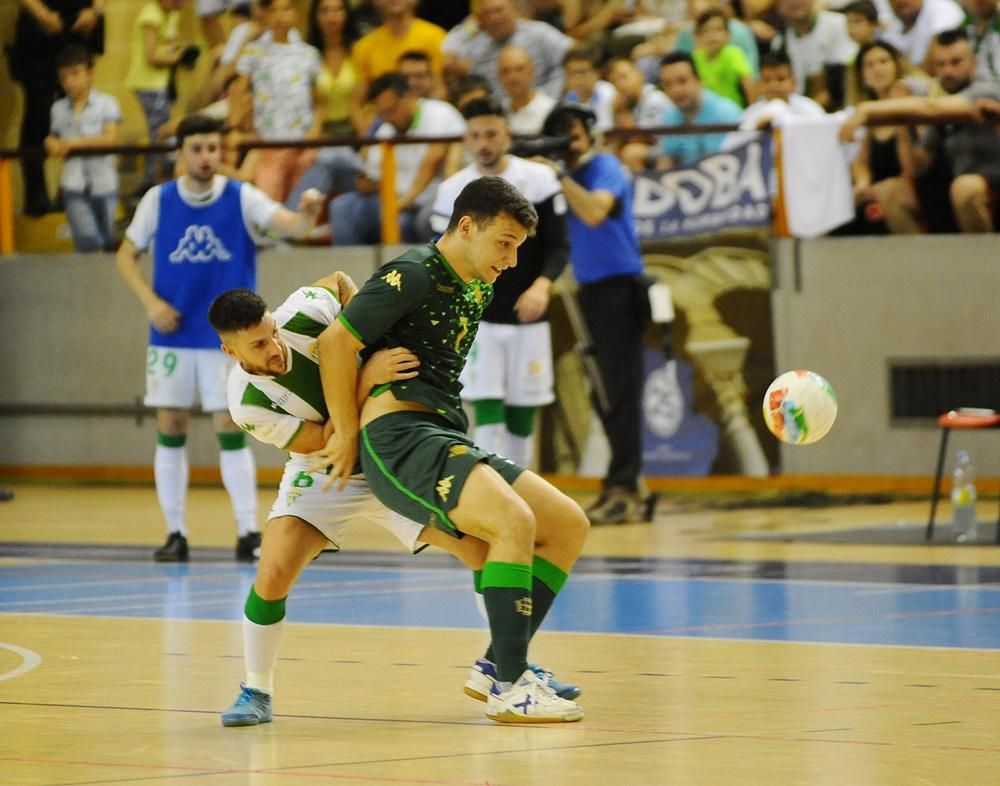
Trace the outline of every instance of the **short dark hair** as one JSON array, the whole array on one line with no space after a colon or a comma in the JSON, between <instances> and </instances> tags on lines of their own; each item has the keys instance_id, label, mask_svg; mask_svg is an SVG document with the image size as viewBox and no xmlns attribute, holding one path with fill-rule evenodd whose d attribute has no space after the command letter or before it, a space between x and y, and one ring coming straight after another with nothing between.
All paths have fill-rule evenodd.
<instances>
[{"instance_id":1,"label":"short dark hair","mask_svg":"<svg viewBox=\"0 0 1000 786\"><path fill-rule=\"evenodd\" d=\"M937 33L934 37L934 41L937 45L947 47L963 41L971 44L969 37L964 28L956 28Z\"/></svg>"},{"instance_id":2,"label":"short dark hair","mask_svg":"<svg viewBox=\"0 0 1000 786\"><path fill-rule=\"evenodd\" d=\"M396 62L407 61L421 62L431 66L431 59L428 53L421 50L412 49L405 51L397 57Z\"/></svg>"},{"instance_id":3,"label":"short dark hair","mask_svg":"<svg viewBox=\"0 0 1000 786\"><path fill-rule=\"evenodd\" d=\"M182 148L186 137L201 134L222 134L224 127L224 121L203 114L193 114L185 117L179 122L176 132L176 143L178 149Z\"/></svg>"},{"instance_id":4,"label":"short dark hair","mask_svg":"<svg viewBox=\"0 0 1000 786\"><path fill-rule=\"evenodd\" d=\"M374 80L369 87L367 94L367 101L374 101L377 97L390 90L396 93L400 96L406 95L410 90L409 81L405 75L397 72L387 72Z\"/></svg>"},{"instance_id":5,"label":"short dark hair","mask_svg":"<svg viewBox=\"0 0 1000 786\"><path fill-rule=\"evenodd\" d=\"M762 54L759 61L759 69L770 68L792 68L791 60L785 51L770 51Z\"/></svg>"},{"instance_id":6,"label":"short dark hair","mask_svg":"<svg viewBox=\"0 0 1000 786\"><path fill-rule=\"evenodd\" d=\"M594 142L594 133L596 122L596 115L590 107L578 102L563 102L552 109L544 121L542 131L543 135L556 137L570 135L575 122L579 121L583 126L590 139Z\"/></svg>"},{"instance_id":7,"label":"short dark hair","mask_svg":"<svg viewBox=\"0 0 1000 786\"><path fill-rule=\"evenodd\" d=\"M700 75L694 61L692 55L688 52L676 50L669 53L662 58L660 62L660 68L680 63L685 63L689 65L695 77L700 79Z\"/></svg>"},{"instance_id":8,"label":"short dark hair","mask_svg":"<svg viewBox=\"0 0 1000 786\"><path fill-rule=\"evenodd\" d=\"M527 230L532 235L538 223L538 214L533 205L507 180L494 176L485 176L472 181L465 186L455 200L447 232L454 231L462 217L470 216L480 228L502 214L507 215Z\"/></svg>"},{"instance_id":9,"label":"short dark hair","mask_svg":"<svg viewBox=\"0 0 1000 786\"><path fill-rule=\"evenodd\" d=\"M235 332L259 324L267 310L267 304L257 293L250 289L240 288L226 291L216 297L210 306L208 313L208 320L210 324L219 334Z\"/></svg>"},{"instance_id":10,"label":"short dark hair","mask_svg":"<svg viewBox=\"0 0 1000 786\"><path fill-rule=\"evenodd\" d=\"M67 46L58 53L54 61L56 72L60 69L82 64L89 68L93 68L93 56L91 51L87 47L77 44L72 44Z\"/></svg>"},{"instance_id":11,"label":"short dark hair","mask_svg":"<svg viewBox=\"0 0 1000 786\"><path fill-rule=\"evenodd\" d=\"M714 7L706 10L697 17L695 24L695 30L700 31L705 25L709 21L714 18L722 19L724 27L728 27L728 18L724 11L720 8Z\"/></svg>"},{"instance_id":12,"label":"short dark hair","mask_svg":"<svg viewBox=\"0 0 1000 786\"><path fill-rule=\"evenodd\" d=\"M594 47L586 44L571 47L564 55L562 61L564 67L570 62L581 61L587 61L593 68L597 68L600 59Z\"/></svg>"},{"instance_id":13,"label":"short dark hair","mask_svg":"<svg viewBox=\"0 0 1000 786\"><path fill-rule=\"evenodd\" d=\"M467 121L477 117L495 116L505 118L505 114L499 103L491 99L485 98L479 98L468 101L461 108L463 118Z\"/></svg>"},{"instance_id":14,"label":"short dark hair","mask_svg":"<svg viewBox=\"0 0 1000 786\"><path fill-rule=\"evenodd\" d=\"M459 79L450 87L452 102L457 105L459 99L464 95L471 92L482 89L489 95L492 96L492 89L488 80L483 76L476 74L467 74Z\"/></svg>"},{"instance_id":15,"label":"short dark hair","mask_svg":"<svg viewBox=\"0 0 1000 786\"><path fill-rule=\"evenodd\" d=\"M872 0L854 0L841 8L841 13L845 14L852 13L863 17L870 23L875 25L878 21L878 12L877 8Z\"/></svg>"}]
</instances>

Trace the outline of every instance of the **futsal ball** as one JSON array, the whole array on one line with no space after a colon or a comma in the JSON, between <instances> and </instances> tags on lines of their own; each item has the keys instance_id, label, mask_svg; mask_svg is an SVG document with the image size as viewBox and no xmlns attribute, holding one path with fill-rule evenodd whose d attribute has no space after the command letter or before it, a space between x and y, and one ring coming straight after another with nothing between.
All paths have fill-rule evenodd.
<instances>
[{"instance_id":1,"label":"futsal ball","mask_svg":"<svg viewBox=\"0 0 1000 786\"><path fill-rule=\"evenodd\" d=\"M787 444L802 445L815 443L827 434L835 421L838 409L836 394L828 381L817 373L806 370L792 370L784 373L777 377L767 389L763 403L763 416L768 429L779 439Z\"/></svg>"}]
</instances>

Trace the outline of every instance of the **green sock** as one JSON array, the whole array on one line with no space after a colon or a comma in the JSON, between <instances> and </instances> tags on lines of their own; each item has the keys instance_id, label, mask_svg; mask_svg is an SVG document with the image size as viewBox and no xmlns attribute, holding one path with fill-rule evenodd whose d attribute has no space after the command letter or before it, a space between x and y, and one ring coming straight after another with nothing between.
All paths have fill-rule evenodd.
<instances>
[{"instance_id":1,"label":"green sock","mask_svg":"<svg viewBox=\"0 0 1000 786\"><path fill-rule=\"evenodd\" d=\"M488 613L491 636L491 651L497 667L498 679L504 682L515 682L527 667L527 651L531 627L532 605L531 590L532 582L531 567L527 565L499 562L487 562L483 568L481 580L483 599Z\"/></svg>"},{"instance_id":2,"label":"green sock","mask_svg":"<svg viewBox=\"0 0 1000 786\"><path fill-rule=\"evenodd\" d=\"M274 625L285 617L286 598L275 600L265 600L258 596L252 585L246 601L244 612L247 619L258 625Z\"/></svg>"},{"instance_id":3,"label":"green sock","mask_svg":"<svg viewBox=\"0 0 1000 786\"><path fill-rule=\"evenodd\" d=\"M542 557L535 555L533 559L532 570L533 579L532 586L532 596L533 600L531 626L530 630L532 638L542 624L556 597L568 579L568 574Z\"/></svg>"},{"instance_id":4,"label":"green sock","mask_svg":"<svg viewBox=\"0 0 1000 786\"><path fill-rule=\"evenodd\" d=\"M473 401L472 404L475 424L479 426L504 423L505 417L504 404L502 399L484 399Z\"/></svg>"},{"instance_id":5,"label":"green sock","mask_svg":"<svg viewBox=\"0 0 1000 786\"><path fill-rule=\"evenodd\" d=\"M174 435L168 435L158 431L157 438L157 443L162 446L172 448L183 447L186 442L186 434Z\"/></svg>"},{"instance_id":6,"label":"green sock","mask_svg":"<svg viewBox=\"0 0 1000 786\"><path fill-rule=\"evenodd\" d=\"M537 411L536 407L512 406L505 406L505 422L507 430L512 434L523 437L528 437L532 435L534 431L535 416Z\"/></svg>"},{"instance_id":7,"label":"green sock","mask_svg":"<svg viewBox=\"0 0 1000 786\"><path fill-rule=\"evenodd\" d=\"M534 636L544 620L556 597L568 579L568 574L544 558L536 555L533 559L532 572L532 613L530 631L530 637ZM491 662L495 662L492 641L483 657ZM473 573L476 584L476 591L481 592L476 574L482 573L478 571Z\"/></svg>"}]
</instances>

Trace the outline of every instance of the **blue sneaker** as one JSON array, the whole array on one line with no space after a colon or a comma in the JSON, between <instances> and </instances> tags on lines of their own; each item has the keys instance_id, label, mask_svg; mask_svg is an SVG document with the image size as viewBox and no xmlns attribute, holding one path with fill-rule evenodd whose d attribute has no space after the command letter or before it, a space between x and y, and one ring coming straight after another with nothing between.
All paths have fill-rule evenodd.
<instances>
[{"instance_id":1,"label":"blue sneaker","mask_svg":"<svg viewBox=\"0 0 1000 786\"><path fill-rule=\"evenodd\" d=\"M241 693L232 706L221 715L222 725L227 727L244 726L252 726L272 721L271 695L262 691L248 687L241 682Z\"/></svg>"},{"instance_id":2,"label":"blue sneaker","mask_svg":"<svg viewBox=\"0 0 1000 786\"><path fill-rule=\"evenodd\" d=\"M479 701L486 702L493 686L497 681L497 673L495 664L483 658L477 660L471 669L464 687L465 694ZM551 672L541 666L529 663L528 668L541 680L545 682L559 698L572 700L576 698L582 693L582 689L575 685L561 682L555 679Z\"/></svg>"}]
</instances>

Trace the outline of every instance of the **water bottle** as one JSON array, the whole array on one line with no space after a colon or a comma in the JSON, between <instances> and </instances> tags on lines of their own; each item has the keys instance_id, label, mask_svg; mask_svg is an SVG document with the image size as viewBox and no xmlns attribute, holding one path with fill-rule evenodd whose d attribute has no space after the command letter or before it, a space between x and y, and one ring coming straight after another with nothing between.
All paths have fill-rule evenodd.
<instances>
[{"instance_id":1,"label":"water bottle","mask_svg":"<svg viewBox=\"0 0 1000 786\"><path fill-rule=\"evenodd\" d=\"M952 531L958 542L976 542L976 501L975 472L968 450L959 450L956 456L956 464L953 474L951 497L953 513Z\"/></svg>"}]
</instances>

